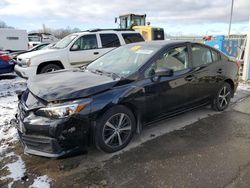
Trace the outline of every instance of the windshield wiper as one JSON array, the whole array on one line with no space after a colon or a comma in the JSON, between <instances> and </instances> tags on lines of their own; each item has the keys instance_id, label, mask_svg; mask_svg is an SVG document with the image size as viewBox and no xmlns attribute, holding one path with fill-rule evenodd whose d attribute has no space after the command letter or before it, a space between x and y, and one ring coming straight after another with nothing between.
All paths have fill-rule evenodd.
<instances>
[{"instance_id":1,"label":"windshield wiper","mask_svg":"<svg viewBox=\"0 0 250 188\"><path fill-rule=\"evenodd\" d=\"M93 73L100 74L100 75L104 73L103 71L96 69L86 69ZM84 71L84 68L83 69Z\"/></svg>"},{"instance_id":2,"label":"windshield wiper","mask_svg":"<svg viewBox=\"0 0 250 188\"><path fill-rule=\"evenodd\" d=\"M119 78L123 78L121 76L116 73L110 72L106 72L109 76L110 74L113 79Z\"/></svg>"},{"instance_id":3,"label":"windshield wiper","mask_svg":"<svg viewBox=\"0 0 250 188\"><path fill-rule=\"evenodd\" d=\"M103 71L103 70L96 69L91 72L97 73L102 75L103 74L108 75L106 76L110 76L114 79L119 78L123 78L117 74L116 73Z\"/></svg>"},{"instance_id":4,"label":"windshield wiper","mask_svg":"<svg viewBox=\"0 0 250 188\"><path fill-rule=\"evenodd\" d=\"M87 65L84 65L79 68L84 71L87 69Z\"/></svg>"},{"instance_id":5,"label":"windshield wiper","mask_svg":"<svg viewBox=\"0 0 250 188\"><path fill-rule=\"evenodd\" d=\"M103 74L104 72L104 71L96 69L95 68L94 72L99 74Z\"/></svg>"}]
</instances>

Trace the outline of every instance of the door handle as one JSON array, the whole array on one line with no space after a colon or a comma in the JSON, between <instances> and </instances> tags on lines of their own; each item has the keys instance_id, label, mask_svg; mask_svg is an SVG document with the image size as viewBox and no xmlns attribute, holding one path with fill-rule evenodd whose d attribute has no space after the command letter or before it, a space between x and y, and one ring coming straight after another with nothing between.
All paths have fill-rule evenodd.
<instances>
[{"instance_id":1,"label":"door handle","mask_svg":"<svg viewBox=\"0 0 250 188\"><path fill-rule=\"evenodd\" d=\"M190 82L190 81L194 80L194 76L192 75L188 75L190 76L185 77L185 80Z\"/></svg>"},{"instance_id":2,"label":"door handle","mask_svg":"<svg viewBox=\"0 0 250 188\"><path fill-rule=\"evenodd\" d=\"M223 72L221 68L217 70L217 73L222 74L222 72Z\"/></svg>"},{"instance_id":3,"label":"door handle","mask_svg":"<svg viewBox=\"0 0 250 188\"><path fill-rule=\"evenodd\" d=\"M95 52L92 54L97 55L99 54L99 52Z\"/></svg>"}]
</instances>

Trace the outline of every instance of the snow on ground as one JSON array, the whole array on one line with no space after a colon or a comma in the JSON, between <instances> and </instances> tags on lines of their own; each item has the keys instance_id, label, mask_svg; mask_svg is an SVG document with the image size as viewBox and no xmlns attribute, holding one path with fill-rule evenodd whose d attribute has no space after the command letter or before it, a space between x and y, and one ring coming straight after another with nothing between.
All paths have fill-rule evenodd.
<instances>
[{"instance_id":1,"label":"snow on ground","mask_svg":"<svg viewBox=\"0 0 250 188\"><path fill-rule=\"evenodd\" d=\"M239 84L237 89L246 91L250 91L250 83L244 82L246 83L239 83Z\"/></svg>"},{"instance_id":2,"label":"snow on ground","mask_svg":"<svg viewBox=\"0 0 250 188\"><path fill-rule=\"evenodd\" d=\"M26 89L26 84L25 80L17 77L13 79L1 79L0 82L0 159L7 158L14 158L14 160L7 164L0 170L7 169L9 174L0 178L0 180L11 179L11 181L8 186L11 187L14 181L20 180L24 176L25 170L25 166L24 162L21 157L15 154L14 152L10 151L11 146L17 139L17 132L14 126L10 124L10 120L14 118L16 112L18 99L17 98L16 91L21 91ZM12 78L14 77L9 77Z\"/></svg>"},{"instance_id":3,"label":"snow on ground","mask_svg":"<svg viewBox=\"0 0 250 188\"><path fill-rule=\"evenodd\" d=\"M12 181L8 184L8 188L12 186L14 182L20 180L24 176L26 171L25 164L21 157L13 152L10 148L13 148L14 143L18 141L18 137L16 129L13 125L10 124L11 119L15 118L15 114L17 113L18 98L16 93L22 91L26 90L26 80L13 76L6 76L2 77L0 76L0 161L3 161L3 159L10 159L8 163L3 166L0 170L0 172L6 170L7 168L8 174L0 177L0 180L10 179ZM46 188L50 187L51 179L46 175L44 176L40 176L36 178L30 188Z\"/></svg>"},{"instance_id":4,"label":"snow on ground","mask_svg":"<svg viewBox=\"0 0 250 188\"><path fill-rule=\"evenodd\" d=\"M15 127L10 124L11 119L15 118L15 115L17 107L18 101L16 93L17 91L21 91L26 89L26 81L20 78L16 78L14 79L6 79L0 80L0 144L1 142L0 149L0 157L2 154L7 148L9 144L7 143L12 143L17 140L17 133Z\"/></svg>"},{"instance_id":5,"label":"snow on ground","mask_svg":"<svg viewBox=\"0 0 250 188\"><path fill-rule=\"evenodd\" d=\"M17 92L15 91L21 91L25 89L26 87L26 82L25 80L18 77L17 77L13 79L7 79L0 80L0 97L9 96L13 95ZM0 78L1 79L1 76Z\"/></svg>"},{"instance_id":6,"label":"snow on ground","mask_svg":"<svg viewBox=\"0 0 250 188\"><path fill-rule=\"evenodd\" d=\"M11 179L13 180L9 183L8 187L11 187L14 182L15 181L19 180L24 176L25 172L25 166L24 162L21 158L21 157L17 155L13 152L10 153L9 153L4 157L11 157L13 156L17 158L14 162L10 162L10 163L5 165L4 168L7 168L9 172L9 174L5 176L1 177L0 176L0 180Z\"/></svg>"},{"instance_id":7,"label":"snow on ground","mask_svg":"<svg viewBox=\"0 0 250 188\"><path fill-rule=\"evenodd\" d=\"M40 176L35 179L32 185L29 186L29 188L49 188L50 186L51 179L47 176L45 174L44 176Z\"/></svg>"}]
</instances>

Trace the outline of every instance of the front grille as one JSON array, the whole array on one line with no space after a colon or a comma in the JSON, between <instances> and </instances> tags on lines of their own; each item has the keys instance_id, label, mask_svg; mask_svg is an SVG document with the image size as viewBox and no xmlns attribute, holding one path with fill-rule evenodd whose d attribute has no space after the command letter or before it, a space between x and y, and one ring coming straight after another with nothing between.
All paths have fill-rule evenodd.
<instances>
[{"instance_id":1,"label":"front grille","mask_svg":"<svg viewBox=\"0 0 250 188\"><path fill-rule=\"evenodd\" d=\"M19 133L19 134L24 144L25 145L30 149L43 152L50 153L60 153L62 152L62 148L61 147L58 143L56 139L48 137L38 136L32 135L34 136L29 135L25 135L20 132Z\"/></svg>"},{"instance_id":2,"label":"front grille","mask_svg":"<svg viewBox=\"0 0 250 188\"><path fill-rule=\"evenodd\" d=\"M22 59L21 58L17 58L17 63L18 65L22 65Z\"/></svg>"},{"instance_id":3,"label":"front grille","mask_svg":"<svg viewBox=\"0 0 250 188\"><path fill-rule=\"evenodd\" d=\"M17 65L22 66L20 67L25 66L27 66L26 62L22 61L24 60L20 58L17 58Z\"/></svg>"}]
</instances>

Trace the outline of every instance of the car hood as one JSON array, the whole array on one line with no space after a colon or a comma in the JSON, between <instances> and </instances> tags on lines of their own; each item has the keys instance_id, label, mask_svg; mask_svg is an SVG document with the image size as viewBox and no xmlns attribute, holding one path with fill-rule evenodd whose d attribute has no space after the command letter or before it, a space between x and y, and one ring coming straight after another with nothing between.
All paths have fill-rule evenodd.
<instances>
[{"instance_id":1,"label":"car hood","mask_svg":"<svg viewBox=\"0 0 250 188\"><path fill-rule=\"evenodd\" d=\"M119 80L119 79L114 80L114 79L105 75L101 75L93 73L89 71L84 71L74 69L76 70L64 70L55 72L38 75L28 80L28 90L36 96L48 102L54 101L69 100L81 98L88 97L95 94L109 89L113 87Z\"/></svg>"},{"instance_id":2,"label":"car hood","mask_svg":"<svg viewBox=\"0 0 250 188\"><path fill-rule=\"evenodd\" d=\"M58 49L43 49L41 50L34 51L28 52L27 50L27 53L22 54L18 55L18 59L19 58L23 59L30 58L46 54L47 55L51 53L54 53L58 51Z\"/></svg>"}]
</instances>

